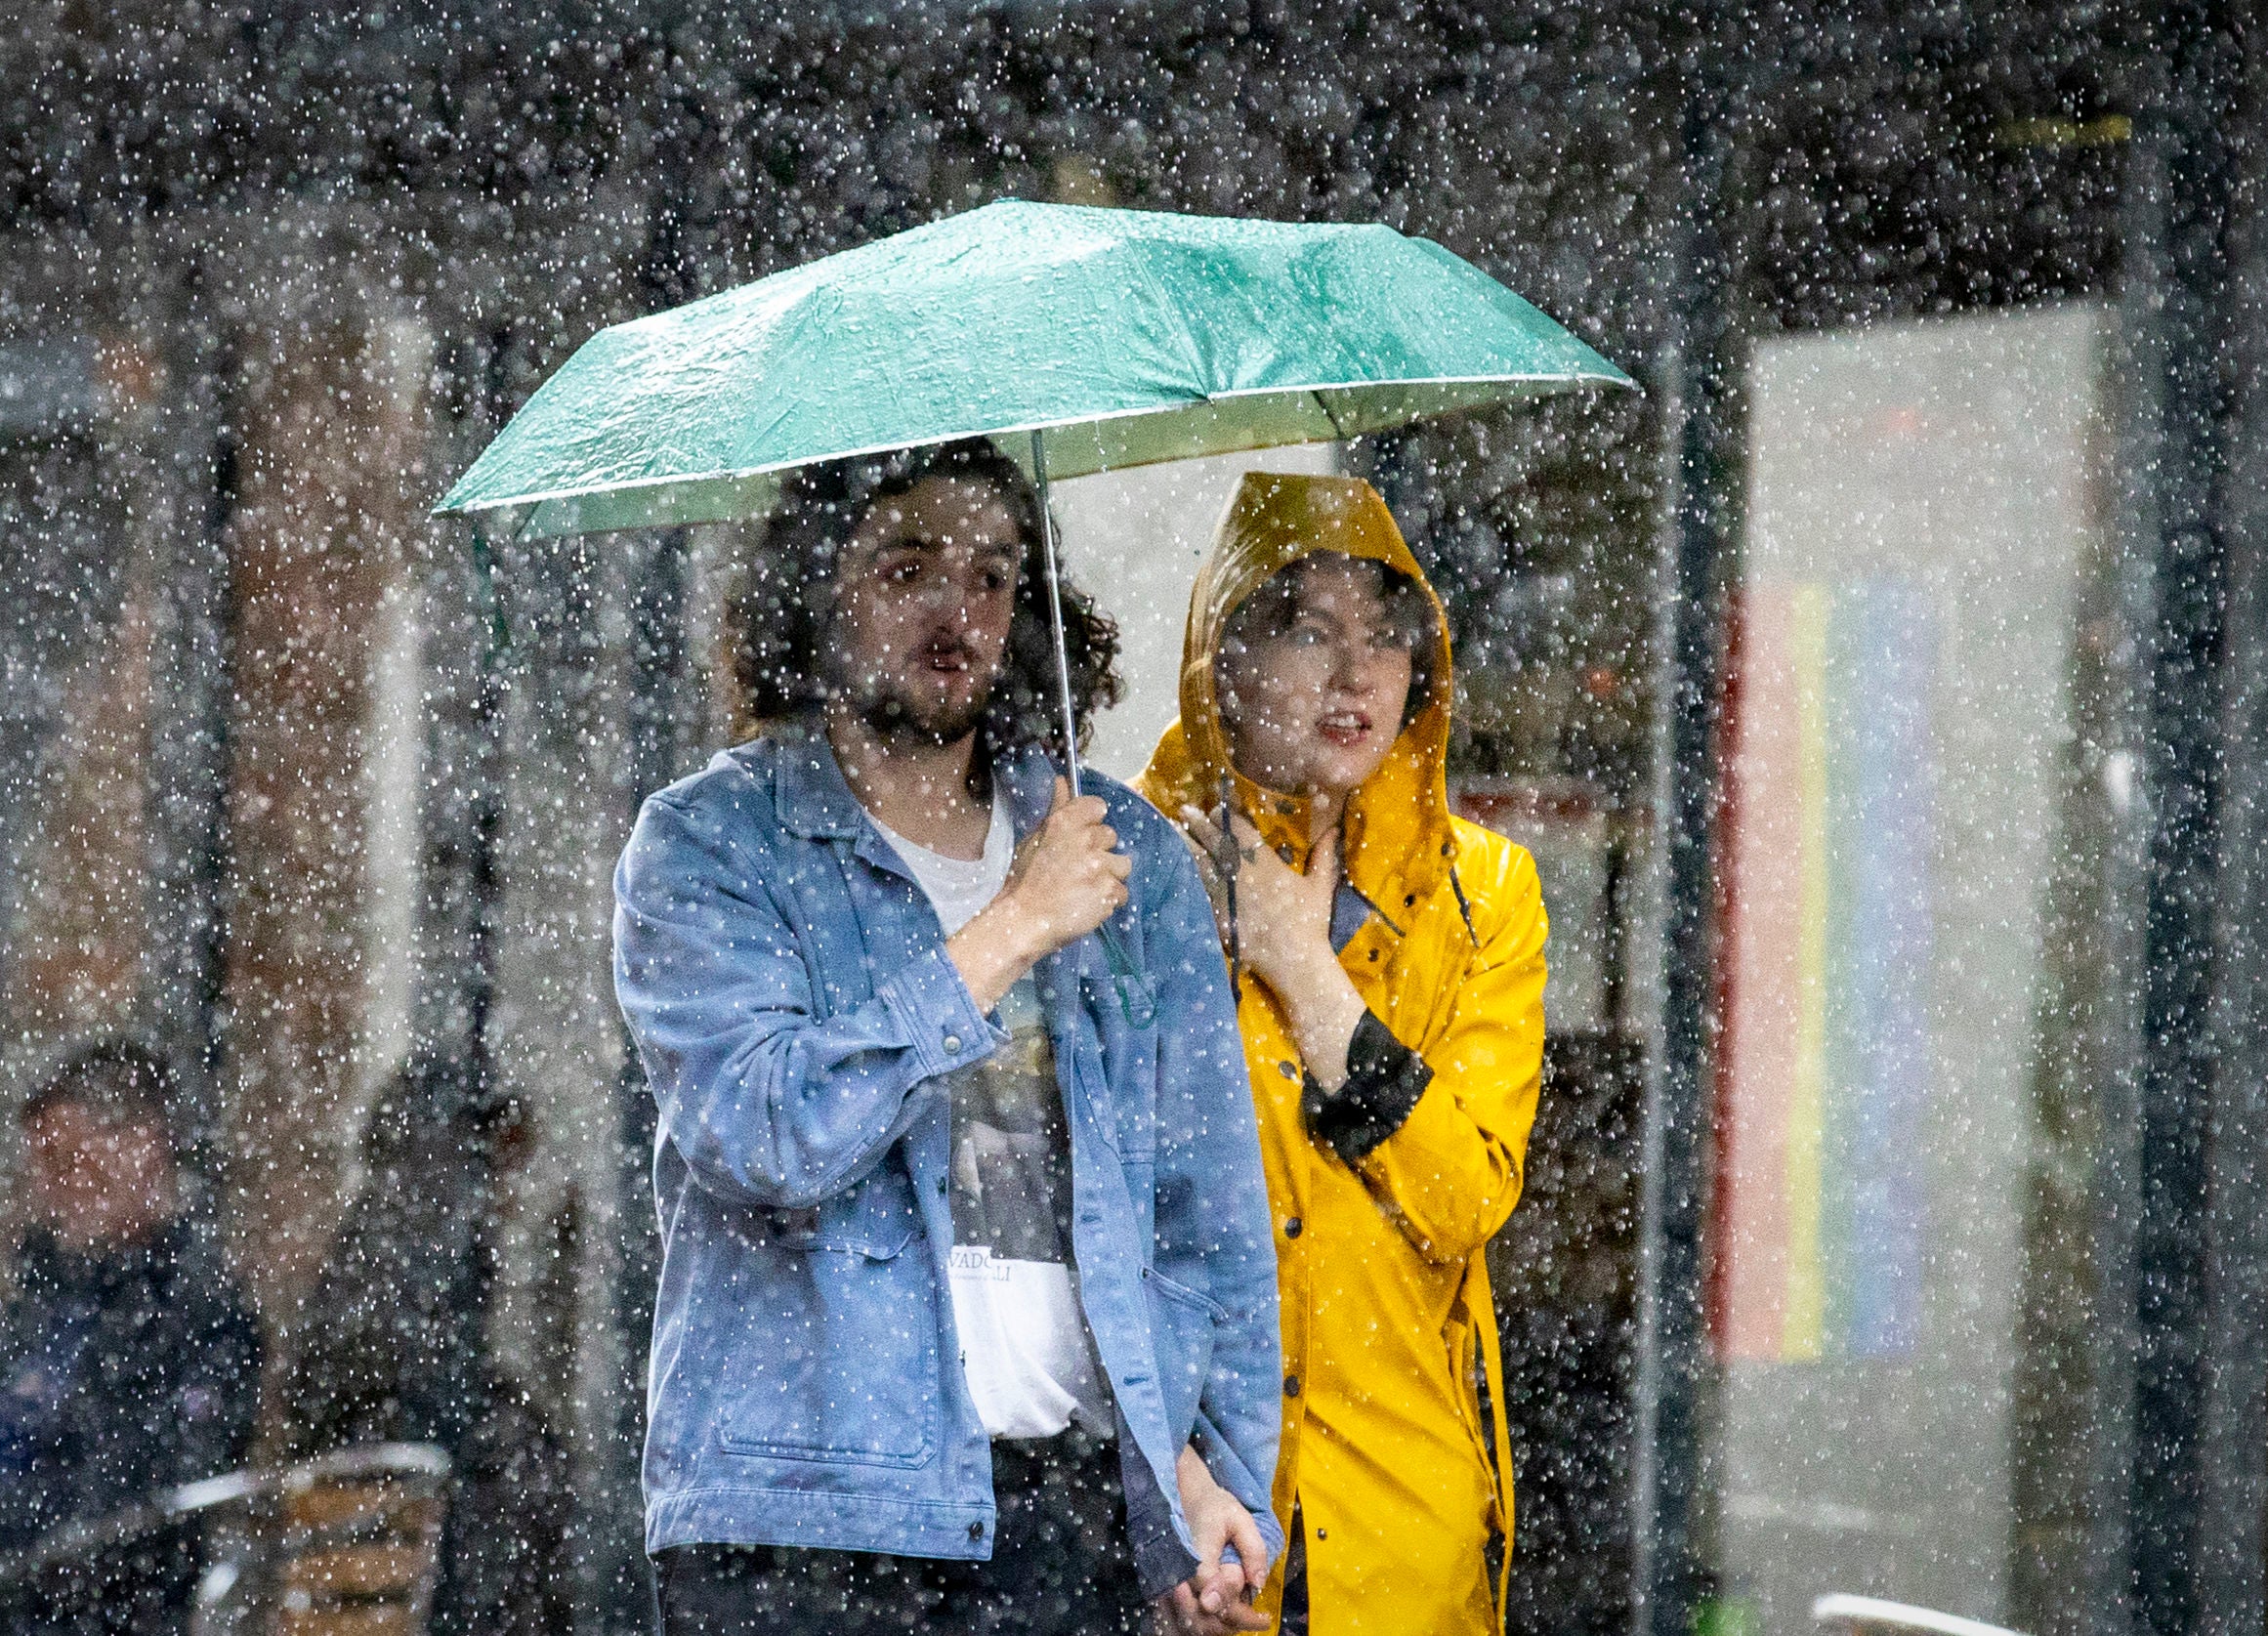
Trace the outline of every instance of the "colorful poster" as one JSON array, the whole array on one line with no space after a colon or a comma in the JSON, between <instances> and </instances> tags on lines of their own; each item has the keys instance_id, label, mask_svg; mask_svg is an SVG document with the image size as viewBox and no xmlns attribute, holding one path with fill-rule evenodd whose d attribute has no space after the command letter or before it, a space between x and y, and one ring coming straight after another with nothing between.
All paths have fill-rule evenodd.
<instances>
[{"instance_id":1,"label":"colorful poster","mask_svg":"<svg viewBox=\"0 0 2268 1636\"><path fill-rule=\"evenodd\" d=\"M1743 599L1731 721L1722 870L1725 938L1715 1329L1727 1357L1756 1361L1904 1357L1917 1343L1926 1212L1917 1139L1930 1080L1927 1001L1932 978L1931 865L1935 792L1928 712L1938 642L1931 608L1916 588L1893 578L1753 585Z\"/></svg>"}]
</instances>

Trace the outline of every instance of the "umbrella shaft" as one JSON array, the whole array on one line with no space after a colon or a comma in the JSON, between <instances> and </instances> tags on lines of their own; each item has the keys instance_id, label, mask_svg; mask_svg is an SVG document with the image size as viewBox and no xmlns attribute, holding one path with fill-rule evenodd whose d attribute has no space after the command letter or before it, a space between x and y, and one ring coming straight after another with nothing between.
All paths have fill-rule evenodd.
<instances>
[{"instance_id":1,"label":"umbrella shaft","mask_svg":"<svg viewBox=\"0 0 2268 1636\"><path fill-rule=\"evenodd\" d=\"M1035 429L1031 435L1032 471L1040 512L1055 661L1064 736L1064 762L1070 793L1074 800L1082 793L1077 749L1076 714L1070 673L1064 600L1049 492L1042 432ZM1113 976L1121 1008L1131 1025L1146 1026L1155 1014L1145 986L1112 923L1108 919L1096 929L1107 965Z\"/></svg>"},{"instance_id":2,"label":"umbrella shaft","mask_svg":"<svg viewBox=\"0 0 2268 1636\"><path fill-rule=\"evenodd\" d=\"M1042 433L1036 429L1031 432L1032 471L1040 514L1055 665L1064 735L1064 761L1071 794L1075 798L1082 792L1076 741L1076 716L1071 678L1057 541L1052 517Z\"/></svg>"}]
</instances>

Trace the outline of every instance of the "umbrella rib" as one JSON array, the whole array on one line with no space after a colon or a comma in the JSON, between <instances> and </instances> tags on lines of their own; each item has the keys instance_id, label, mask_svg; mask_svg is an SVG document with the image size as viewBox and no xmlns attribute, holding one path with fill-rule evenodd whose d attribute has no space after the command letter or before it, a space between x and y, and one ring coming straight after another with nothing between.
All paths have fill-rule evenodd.
<instances>
[{"instance_id":1,"label":"umbrella rib","mask_svg":"<svg viewBox=\"0 0 2268 1636\"><path fill-rule=\"evenodd\" d=\"M909 441L886 441L765 462L750 467L729 467L513 493L498 497L452 500L478 471L478 464L435 508L437 515L471 514L512 506L610 495L693 483L740 482L776 475L822 459L850 459L968 436L985 436L999 440L1028 436L1032 430L1059 431L1067 428L1168 415L1204 405L1274 396L1307 395L1316 399L1341 439L1347 436L1344 421L1330 410L1324 392L1357 393L1383 389L1474 386L1540 386L1553 390L1570 390L1585 385L1627 387L1636 385L1620 373L1532 371L1462 376L1416 376L1384 380L1356 380L1239 389L1212 393L1199 398L1039 421L937 433Z\"/></svg>"}]
</instances>

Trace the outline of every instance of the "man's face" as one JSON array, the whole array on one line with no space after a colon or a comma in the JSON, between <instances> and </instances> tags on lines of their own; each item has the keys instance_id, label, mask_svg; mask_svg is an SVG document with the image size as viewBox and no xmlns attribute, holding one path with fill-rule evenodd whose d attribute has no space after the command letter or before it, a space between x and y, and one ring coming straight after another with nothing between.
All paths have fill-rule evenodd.
<instances>
[{"instance_id":1,"label":"man's face","mask_svg":"<svg viewBox=\"0 0 2268 1636\"><path fill-rule=\"evenodd\" d=\"M926 479L904 494L879 501L861 521L843 556L826 660L839 692L873 733L885 739L911 735L936 744L956 743L980 726L1003 664L1012 618L1022 542L1011 509L989 483L943 477Z\"/></svg>"},{"instance_id":2,"label":"man's face","mask_svg":"<svg viewBox=\"0 0 2268 1636\"><path fill-rule=\"evenodd\" d=\"M142 1241L172 1220L176 1212L176 1166L166 1134L151 1123L66 1099L50 1106L24 1126L27 1152L26 1183L33 1211L65 1247L82 1252L114 1249Z\"/></svg>"}]
</instances>

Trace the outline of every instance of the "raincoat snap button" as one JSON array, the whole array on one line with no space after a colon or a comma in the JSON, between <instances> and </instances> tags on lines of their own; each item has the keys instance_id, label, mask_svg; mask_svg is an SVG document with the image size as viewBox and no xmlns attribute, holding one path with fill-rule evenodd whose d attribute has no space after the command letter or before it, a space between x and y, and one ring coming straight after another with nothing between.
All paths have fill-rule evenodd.
<instances>
[{"instance_id":1,"label":"raincoat snap button","mask_svg":"<svg viewBox=\"0 0 2268 1636\"><path fill-rule=\"evenodd\" d=\"M968 1530L969 1538L973 1541L981 1541L985 1533L985 1526L982 1521L970 1523Z\"/></svg>"},{"instance_id":2,"label":"raincoat snap button","mask_svg":"<svg viewBox=\"0 0 2268 1636\"><path fill-rule=\"evenodd\" d=\"M1281 816L1292 816L1296 811L1296 803L1290 800L1280 800L1277 804L1277 812Z\"/></svg>"},{"instance_id":3,"label":"raincoat snap button","mask_svg":"<svg viewBox=\"0 0 2268 1636\"><path fill-rule=\"evenodd\" d=\"M1413 906L1415 900L1413 894L1407 894L1403 900L1405 906Z\"/></svg>"},{"instance_id":4,"label":"raincoat snap button","mask_svg":"<svg viewBox=\"0 0 2268 1636\"><path fill-rule=\"evenodd\" d=\"M1297 1238L1303 1231L1303 1223L1300 1217L1292 1217L1287 1220L1284 1226L1284 1234L1287 1238Z\"/></svg>"},{"instance_id":5,"label":"raincoat snap button","mask_svg":"<svg viewBox=\"0 0 2268 1636\"><path fill-rule=\"evenodd\" d=\"M1296 850L1290 843L1286 842L1280 845L1277 849L1278 857L1288 865L1296 860Z\"/></svg>"},{"instance_id":6,"label":"raincoat snap button","mask_svg":"<svg viewBox=\"0 0 2268 1636\"><path fill-rule=\"evenodd\" d=\"M1295 1398L1299 1396L1301 1388L1300 1377L1295 1374L1285 1377L1283 1384L1284 1396Z\"/></svg>"},{"instance_id":7,"label":"raincoat snap button","mask_svg":"<svg viewBox=\"0 0 2268 1636\"><path fill-rule=\"evenodd\" d=\"M1281 1075L1288 1079L1298 1077L1298 1071L1294 1065L1287 1061L1280 1061L1277 1066L1278 1070Z\"/></svg>"},{"instance_id":8,"label":"raincoat snap button","mask_svg":"<svg viewBox=\"0 0 2268 1636\"><path fill-rule=\"evenodd\" d=\"M1368 960L1375 963L1380 957L1380 950L1374 947L1368 951L1367 956Z\"/></svg>"}]
</instances>

